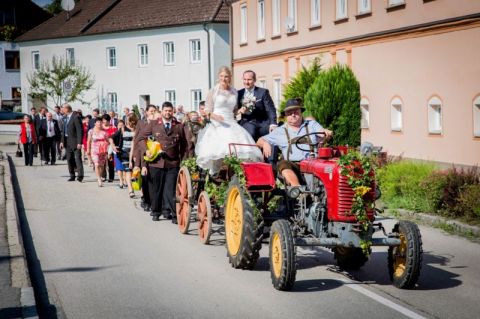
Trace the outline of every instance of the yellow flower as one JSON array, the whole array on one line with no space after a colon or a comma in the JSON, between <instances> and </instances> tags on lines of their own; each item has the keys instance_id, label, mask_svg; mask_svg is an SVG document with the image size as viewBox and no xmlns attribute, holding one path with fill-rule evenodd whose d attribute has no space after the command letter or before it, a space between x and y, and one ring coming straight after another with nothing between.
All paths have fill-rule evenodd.
<instances>
[{"instance_id":1,"label":"yellow flower","mask_svg":"<svg viewBox=\"0 0 480 319\"><path fill-rule=\"evenodd\" d=\"M356 195L363 196L371 190L371 188L366 186L359 186L354 189L354 190L356 194Z\"/></svg>"}]
</instances>

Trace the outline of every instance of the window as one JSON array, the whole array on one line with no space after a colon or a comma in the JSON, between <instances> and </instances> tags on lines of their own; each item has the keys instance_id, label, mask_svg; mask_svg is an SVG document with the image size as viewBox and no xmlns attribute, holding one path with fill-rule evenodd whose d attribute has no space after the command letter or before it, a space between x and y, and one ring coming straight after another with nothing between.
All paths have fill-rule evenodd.
<instances>
[{"instance_id":1,"label":"window","mask_svg":"<svg viewBox=\"0 0 480 319\"><path fill-rule=\"evenodd\" d=\"M114 47L109 47L111 48L107 48L107 64L108 68L116 68L117 66L116 52L116 48Z\"/></svg>"},{"instance_id":2,"label":"window","mask_svg":"<svg viewBox=\"0 0 480 319\"><path fill-rule=\"evenodd\" d=\"M364 98L362 98L360 103L361 109L361 115L362 113L361 122L361 128L367 129L368 127L369 129L369 103L368 99Z\"/></svg>"},{"instance_id":3,"label":"window","mask_svg":"<svg viewBox=\"0 0 480 319\"><path fill-rule=\"evenodd\" d=\"M336 0L336 20L344 19L347 18L347 0Z\"/></svg>"},{"instance_id":4,"label":"window","mask_svg":"<svg viewBox=\"0 0 480 319\"><path fill-rule=\"evenodd\" d=\"M287 31L288 32L295 32L297 29L297 1L295 0L288 0L288 14L286 23Z\"/></svg>"},{"instance_id":5,"label":"window","mask_svg":"<svg viewBox=\"0 0 480 319\"><path fill-rule=\"evenodd\" d=\"M358 13L361 14L371 12L371 1L369 0L358 0Z\"/></svg>"},{"instance_id":6,"label":"window","mask_svg":"<svg viewBox=\"0 0 480 319\"><path fill-rule=\"evenodd\" d=\"M16 100L21 99L21 88L19 87L12 87L11 90L11 95L12 99Z\"/></svg>"},{"instance_id":7,"label":"window","mask_svg":"<svg viewBox=\"0 0 480 319\"><path fill-rule=\"evenodd\" d=\"M20 69L20 58L19 51L4 51L5 53L5 67L6 71L19 71Z\"/></svg>"},{"instance_id":8,"label":"window","mask_svg":"<svg viewBox=\"0 0 480 319\"><path fill-rule=\"evenodd\" d=\"M437 97L432 97L428 102L428 117L429 133L432 134L441 134L442 132L442 104L441 100Z\"/></svg>"},{"instance_id":9,"label":"window","mask_svg":"<svg viewBox=\"0 0 480 319\"><path fill-rule=\"evenodd\" d=\"M190 40L190 53L191 63L197 63L201 62L201 53L200 40L198 39L194 39L196 40Z\"/></svg>"},{"instance_id":10,"label":"window","mask_svg":"<svg viewBox=\"0 0 480 319\"><path fill-rule=\"evenodd\" d=\"M321 24L321 5L320 0L311 0L311 26L317 26Z\"/></svg>"},{"instance_id":11,"label":"window","mask_svg":"<svg viewBox=\"0 0 480 319\"><path fill-rule=\"evenodd\" d=\"M33 51L32 54L32 65L34 70L39 70L40 68L40 56L39 51Z\"/></svg>"},{"instance_id":12,"label":"window","mask_svg":"<svg viewBox=\"0 0 480 319\"><path fill-rule=\"evenodd\" d=\"M117 93L108 93L108 102L109 110L117 111L118 110L117 105L118 107L117 98Z\"/></svg>"},{"instance_id":13,"label":"window","mask_svg":"<svg viewBox=\"0 0 480 319\"><path fill-rule=\"evenodd\" d=\"M274 102L277 109L278 111L278 107L280 106L281 93L282 95L281 88L281 79L279 78L275 79L274 80L274 88L273 86L274 93Z\"/></svg>"},{"instance_id":14,"label":"window","mask_svg":"<svg viewBox=\"0 0 480 319\"><path fill-rule=\"evenodd\" d=\"M172 105L176 106L176 91L174 90L166 90L165 93L165 100L172 103Z\"/></svg>"},{"instance_id":15,"label":"window","mask_svg":"<svg viewBox=\"0 0 480 319\"><path fill-rule=\"evenodd\" d=\"M246 5L242 5L240 9L240 29L241 27L240 34L240 43L242 44L247 43L247 30L248 32L247 25L248 22L247 17L247 9Z\"/></svg>"},{"instance_id":16,"label":"window","mask_svg":"<svg viewBox=\"0 0 480 319\"><path fill-rule=\"evenodd\" d=\"M394 131L402 131L402 102L399 97L395 97L391 102L391 107L390 105L391 113L391 130Z\"/></svg>"},{"instance_id":17,"label":"window","mask_svg":"<svg viewBox=\"0 0 480 319\"><path fill-rule=\"evenodd\" d=\"M199 104L202 100L202 91L198 89L191 91L191 98L192 110L198 111Z\"/></svg>"},{"instance_id":18,"label":"window","mask_svg":"<svg viewBox=\"0 0 480 319\"><path fill-rule=\"evenodd\" d=\"M74 49L72 48L67 48L66 51L66 64L74 66L75 64L75 58Z\"/></svg>"},{"instance_id":19,"label":"window","mask_svg":"<svg viewBox=\"0 0 480 319\"><path fill-rule=\"evenodd\" d=\"M406 3L405 2L405 0L388 0L388 6L394 6L398 5Z\"/></svg>"},{"instance_id":20,"label":"window","mask_svg":"<svg viewBox=\"0 0 480 319\"><path fill-rule=\"evenodd\" d=\"M262 88L266 88L266 80L259 80L259 82L258 86Z\"/></svg>"},{"instance_id":21,"label":"window","mask_svg":"<svg viewBox=\"0 0 480 319\"><path fill-rule=\"evenodd\" d=\"M139 62L139 66L142 67L148 66L148 45L146 44L140 44L138 47Z\"/></svg>"},{"instance_id":22,"label":"window","mask_svg":"<svg viewBox=\"0 0 480 319\"><path fill-rule=\"evenodd\" d=\"M257 11L257 39L261 40L266 38L265 37L265 1L263 0L258 0Z\"/></svg>"},{"instance_id":23,"label":"window","mask_svg":"<svg viewBox=\"0 0 480 319\"><path fill-rule=\"evenodd\" d=\"M280 0L272 0L272 36L276 36L280 35L281 28L280 17L281 12L280 5Z\"/></svg>"},{"instance_id":24,"label":"window","mask_svg":"<svg viewBox=\"0 0 480 319\"><path fill-rule=\"evenodd\" d=\"M474 100L473 105L473 114L474 124L473 122L474 128L474 136L476 137L480 137L480 95Z\"/></svg>"},{"instance_id":25,"label":"window","mask_svg":"<svg viewBox=\"0 0 480 319\"><path fill-rule=\"evenodd\" d=\"M164 42L164 64L167 65L174 65L175 63L175 53L174 42Z\"/></svg>"}]
</instances>

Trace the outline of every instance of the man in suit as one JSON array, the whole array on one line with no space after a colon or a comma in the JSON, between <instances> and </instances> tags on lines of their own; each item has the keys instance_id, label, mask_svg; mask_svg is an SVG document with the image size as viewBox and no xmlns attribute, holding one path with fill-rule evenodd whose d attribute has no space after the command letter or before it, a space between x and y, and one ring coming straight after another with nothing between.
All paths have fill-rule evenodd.
<instances>
[{"instance_id":1,"label":"man in suit","mask_svg":"<svg viewBox=\"0 0 480 319\"><path fill-rule=\"evenodd\" d=\"M108 112L108 113L110 117L110 125L114 127L118 127L118 120L116 116L116 113L113 111L112 111Z\"/></svg>"},{"instance_id":2,"label":"man in suit","mask_svg":"<svg viewBox=\"0 0 480 319\"><path fill-rule=\"evenodd\" d=\"M61 137L61 132L57 120L53 119L52 113L48 112L46 114L46 119L42 119L40 124L39 135L39 140L41 140L43 145L43 151L45 163L46 165L50 162L51 165L55 165L56 157L56 141L59 141Z\"/></svg>"},{"instance_id":3,"label":"man in suit","mask_svg":"<svg viewBox=\"0 0 480 319\"><path fill-rule=\"evenodd\" d=\"M256 79L256 75L254 71L248 70L243 73L243 82L244 88L238 91L238 110L241 115L241 118L239 124L247 130L254 139L255 141L267 134L275 128L277 127L276 114L275 106L268 90L266 89L255 86Z\"/></svg>"},{"instance_id":4,"label":"man in suit","mask_svg":"<svg viewBox=\"0 0 480 319\"><path fill-rule=\"evenodd\" d=\"M184 126L173 116L174 112L174 106L169 102L164 102L162 106L162 114L159 119L151 121L142 130L139 138L139 142L145 141L150 136L160 143L163 152L153 162L147 163L142 160L142 175L148 177L149 188L153 221L158 221L161 213L167 218L171 218L173 223L176 223L175 190L176 182L181 160L189 157L194 147L189 143Z\"/></svg>"},{"instance_id":5,"label":"man in suit","mask_svg":"<svg viewBox=\"0 0 480 319\"><path fill-rule=\"evenodd\" d=\"M35 130L36 136L38 136L38 130L40 123L40 117L38 113L37 114L37 109L34 107L32 107L30 111L30 117L34 126ZM36 157L37 157L38 151L38 143L35 143L33 147L33 156Z\"/></svg>"},{"instance_id":6,"label":"man in suit","mask_svg":"<svg viewBox=\"0 0 480 319\"><path fill-rule=\"evenodd\" d=\"M61 133L60 138L56 141L55 142L56 147L57 159L59 160L63 158L62 154L62 150L60 147L61 140L61 136L63 133L63 115L61 109L61 107L57 105L57 106L54 107L53 119L55 119L56 120L59 127Z\"/></svg>"},{"instance_id":7,"label":"man in suit","mask_svg":"<svg viewBox=\"0 0 480 319\"><path fill-rule=\"evenodd\" d=\"M77 113L72 112L72 107L68 104L63 104L64 120L64 131L62 137L61 147L66 149L66 153L70 177L68 181L75 181L75 168L77 169L78 175L77 180L82 183L84 175L83 164L81 157L81 154L83 131L82 123L80 118Z\"/></svg>"},{"instance_id":8,"label":"man in suit","mask_svg":"<svg viewBox=\"0 0 480 319\"><path fill-rule=\"evenodd\" d=\"M92 117L89 121L88 130L93 129L95 125L96 118L100 116L100 112L98 108L96 108L92 110Z\"/></svg>"}]
</instances>

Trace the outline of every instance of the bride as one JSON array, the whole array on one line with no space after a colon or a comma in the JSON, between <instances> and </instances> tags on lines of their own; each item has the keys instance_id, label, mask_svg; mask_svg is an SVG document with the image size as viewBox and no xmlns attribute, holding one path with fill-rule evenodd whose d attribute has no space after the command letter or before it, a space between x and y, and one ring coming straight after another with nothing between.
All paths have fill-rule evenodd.
<instances>
[{"instance_id":1,"label":"bride","mask_svg":"<svg viewBox=\"0 0 480 319\"><path fill-rule=\"evenodd\" d=\"M197 165L203 169L208 169L211 174L216 174L220 169L223 159L230 154L229 149L229 143L248 144L255 145L255 142L248 132L236 122L234 114L237 103L237 91L230 86L231 78L231 72L229 68L224 66L219 69L218 76L218 84L208 93L206 101L206 111L210 118L210 124L200 131L195 149L197 157ZM236 146L236 156L244 160L259 161L263 161L263 156L259 149L255 146Z\"/></svg>"}]
</instances>

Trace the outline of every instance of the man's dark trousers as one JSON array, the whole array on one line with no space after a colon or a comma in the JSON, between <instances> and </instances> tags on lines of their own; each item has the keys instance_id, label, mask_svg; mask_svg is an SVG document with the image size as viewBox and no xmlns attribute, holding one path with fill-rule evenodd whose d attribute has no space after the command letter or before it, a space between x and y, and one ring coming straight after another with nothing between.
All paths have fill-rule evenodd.
<instances>
[{"instance_id":1,"label":"man's dark trousers","mask_svg":"<svg viewBox=\"0 0 480 319\"><path fill-rule=\"evenodd\" d=\"M76 148L72 149L72 148L67 147L66 152L66 154L68 166L70 177L76 178L75 177L75 168L77 168L78 175L79 179L84 177L83 163L81 159L81 150Z\"/></svg>"},{"instance_id":2,"label":"man's dark trousers","mask_svg":"<svg viewBox=\"0 0 480 319\"><path fill-rule=\"evenodd\" d=\"M56 160L56 142L54 138L52 137L47 137L43 139L43 147L44 159L47 163L51 161L51 164L54 164Z\"/></svg>"},{"instance_id":3,"label":"man's dark trousers","mask_svg":"<svg viewBox=\"0 0 480 319\"><path fill-rule=\"evenodd\" d=\"M150 192L151 208L154 215L160 215L162 212L167 215L171 214L173 218L176 218L175 191L177 176L180 168L161 168L149 167L148 182L149 183L148 187Z\"/></svg>"}]
</instances>

